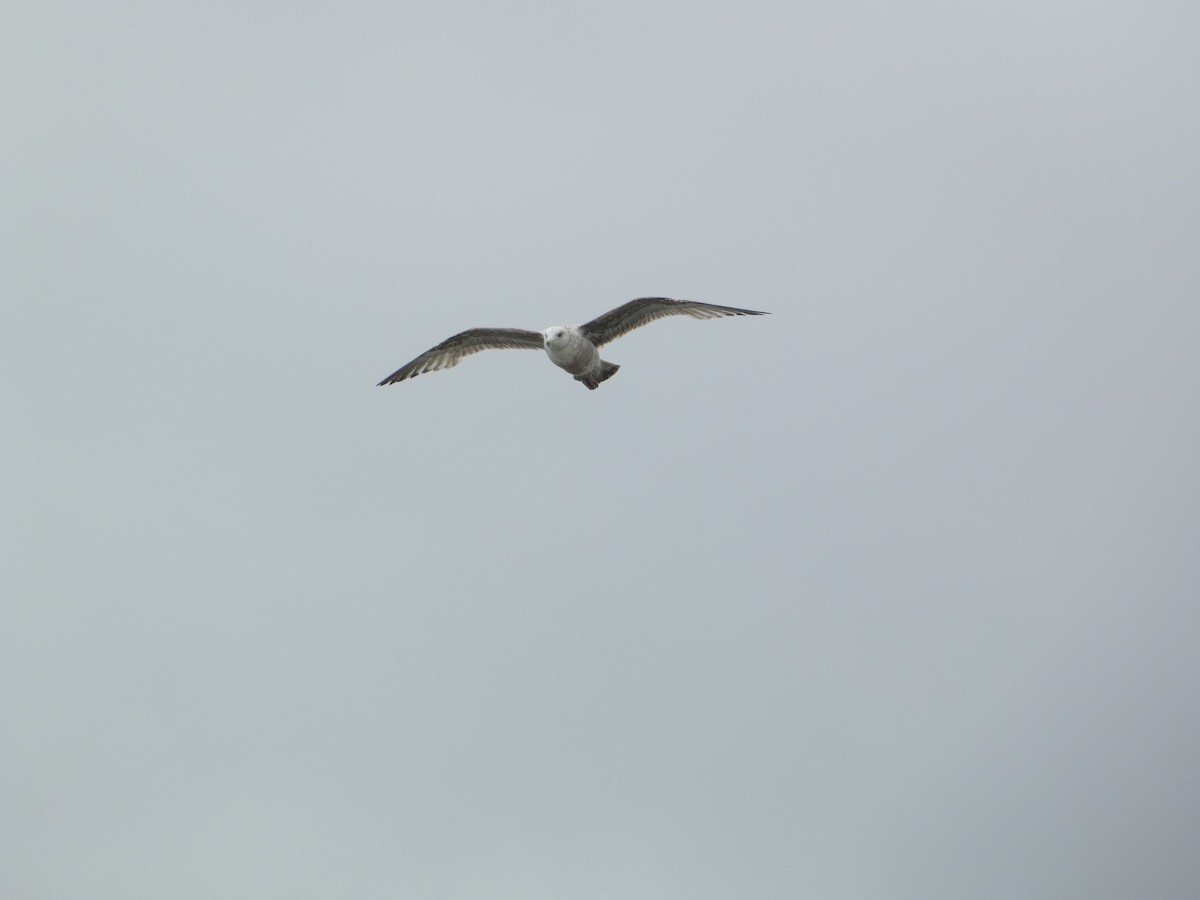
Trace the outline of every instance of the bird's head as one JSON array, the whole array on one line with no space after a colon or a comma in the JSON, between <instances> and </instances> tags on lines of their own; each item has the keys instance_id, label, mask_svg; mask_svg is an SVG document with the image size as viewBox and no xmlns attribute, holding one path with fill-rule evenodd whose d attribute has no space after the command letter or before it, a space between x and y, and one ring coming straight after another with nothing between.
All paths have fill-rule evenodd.
<instances>
[{"instance_id":1,"label":"bird's head","mask_svg":"<svg viewBox=\"0 0 1200 900\"><path fill-rule=\"evenodd\" d=\"M559 345L566 341L567 337L567 331L565 327L561 326L551 326L543 331L544 341L546 346Z\"/></svg>"}]
</instances>

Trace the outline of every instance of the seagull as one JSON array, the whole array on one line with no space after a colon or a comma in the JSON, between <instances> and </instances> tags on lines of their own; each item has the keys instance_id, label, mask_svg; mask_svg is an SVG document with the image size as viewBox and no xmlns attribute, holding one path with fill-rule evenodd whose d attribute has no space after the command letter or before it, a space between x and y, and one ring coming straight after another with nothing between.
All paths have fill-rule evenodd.
<instances>
[{"instance_id":1,"label":"seagull","mask_svg":"<svg viewBox=\"0 0 1200 900\"><path fill-rule=\"evenodd\" d=\"M566 371L591 391L618 371L619 365L600 359L599 348L637 328L666 316L685 315L700 319L734 316L768 315L764 312L663 297L645 297L632 300L582 325L552 326L540 332L508 328L472 328L451 337L417 357L380 382L378 386L393 384L424 373L454 367L464 357L487 349L544 349L552 362Z\"/></svg>"}]
</instances>

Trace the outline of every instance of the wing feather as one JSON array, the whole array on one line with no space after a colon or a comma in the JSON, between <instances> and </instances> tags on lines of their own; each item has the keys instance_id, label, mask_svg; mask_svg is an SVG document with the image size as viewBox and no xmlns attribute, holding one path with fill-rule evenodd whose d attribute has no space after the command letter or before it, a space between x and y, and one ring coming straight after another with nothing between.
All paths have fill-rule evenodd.
<instances>
[{"instance_id":1,"label":"wing feather","mask_svg":"<svg viewBox=\"0 0 1200 900\"><path fill-rule=\"evenodd\" d=\"M735 316L765 315L769 313L752 310L663 297L646 297L632 300L592 320L580 327L585 334L598 348L635 329L658 319L675 315L685 315L700 319Z\"/></svg>"},{"instance_id":2,"label":"wing feather","mask_svg":"<svg viewBox=\"0 0 1200 900\"><path fill-rule=\"evenodd\" d=\"M396 383L427 372L450 368L458 364L463 357L489 349L544 349L544 343L542 333L518 329L490 328L476 328L466 330L447 339L414 359L380 382L379 386Z\"/></svg>"}]
</instances>

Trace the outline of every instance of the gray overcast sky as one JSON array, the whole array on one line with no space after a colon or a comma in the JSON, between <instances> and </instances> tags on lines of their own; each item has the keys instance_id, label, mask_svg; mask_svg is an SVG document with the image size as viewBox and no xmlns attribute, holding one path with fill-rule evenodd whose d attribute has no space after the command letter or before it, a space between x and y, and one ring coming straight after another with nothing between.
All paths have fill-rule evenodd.
<instances>
[{"instance_id":1,"label":"gray overcast sky","mask_svg":"<svg viewBox=\"0 0 1200 900\"><path fill-rule=\"evenodd\" d=\"M282 3L7 2L0 13L3 502L0 506L0 895L16 900L182 898L1195 898L1200 872L1200 71L1195 3ZM373 385L419 352L466 326L572 324L646 293L771 310L772 318L656 322L607 349L621 374L589 393L536 353L496 352L395 387Z\"/></svg>"}]
</instances>

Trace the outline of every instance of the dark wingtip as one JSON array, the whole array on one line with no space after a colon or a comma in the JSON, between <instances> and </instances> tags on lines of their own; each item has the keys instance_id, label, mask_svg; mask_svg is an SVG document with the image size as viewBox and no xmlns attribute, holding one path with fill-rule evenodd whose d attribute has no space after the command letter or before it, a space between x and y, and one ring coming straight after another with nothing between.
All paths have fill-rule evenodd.
<instances>
[{"instance_id":1,"label":"dark wingtip","mask_svg":"<svg viewBox=\"0 0 1200 900\"><path fill-rule=\"evenodd\" d=\"M417 373L408 374L397 378L398 373L394 373L378 383L378 386L385 386L397 383L406 379L416 377Z\"/></svg>"},{"instance_id":2,"label":"dark wingtip","mask_svg":"<svg viewBox=\"0 0 1200 900\"><path fill-rule=\"evenodd\" d=\"M734 315L770 315L770 312L738 307L722 306L713 304L716 308L724 310L726 313Z\"/></svg>"}]
</instances>

